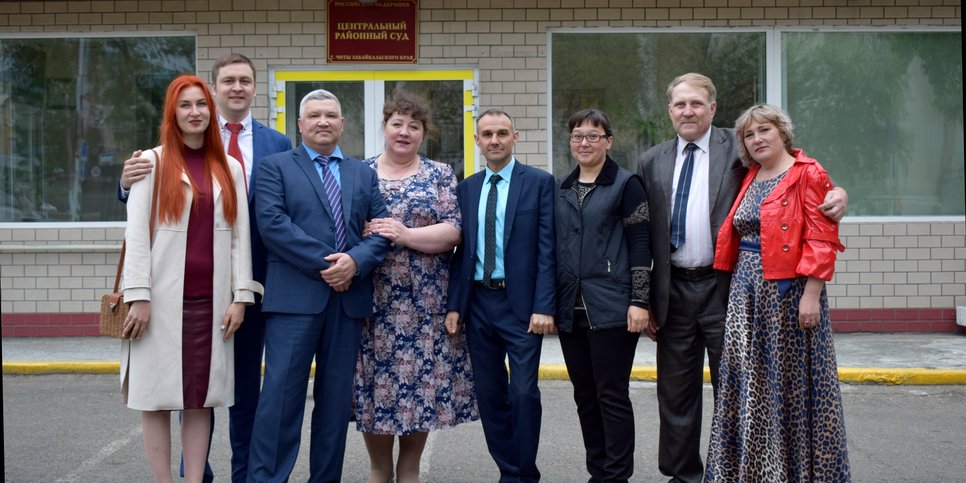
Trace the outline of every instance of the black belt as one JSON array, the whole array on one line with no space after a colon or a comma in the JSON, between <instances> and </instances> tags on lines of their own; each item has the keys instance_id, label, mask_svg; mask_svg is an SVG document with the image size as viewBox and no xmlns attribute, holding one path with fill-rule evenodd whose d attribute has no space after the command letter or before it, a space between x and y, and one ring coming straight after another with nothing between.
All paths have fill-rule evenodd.
<instances>
[{"instance_id":1,"label":"black belt","mask_svg":"<svg viewBox=\"0 0 966 483\"><path fill-rule=\"evenodd\" d=\"M696 281L708 278L714 275L714 269L710 266L689 268L679 267L672 265L671 268L671 275L688 280Z\"/></svg>"},{"instance_id":2,"label":"black belt","mask_svg":"<svg viewBox=\"0 0 966 483\"><path fill-rule=\"evenodd\" d=\"M482 281L475 281L476 284L482 287L492 290L497 290L506 288L505 280L491 280L488 284Z\"/></svg>"}]
</instances>

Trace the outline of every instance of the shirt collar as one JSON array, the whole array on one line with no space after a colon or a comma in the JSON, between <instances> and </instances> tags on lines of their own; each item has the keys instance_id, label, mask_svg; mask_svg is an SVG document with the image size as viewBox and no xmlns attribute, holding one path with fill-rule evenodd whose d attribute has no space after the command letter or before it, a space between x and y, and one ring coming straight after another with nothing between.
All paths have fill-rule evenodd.
<instances>
[{"instance_id":1,"label":"shirt collar","mask_svg":"<svg viewBox=\"0 0 966 483\"><path fill-rule=\"evenodd\" d=\"M252 132L252 116L250 112L246 116L240 123L243 127L243 132ZM228 131L226 124L230 122L220 114L218 114L218 117L221 128Z\"/></svg>"},{"instance_id":2,"label":"shirt collar","mask_svg":"<svg viewBox=\"0 0 966 483\"><path fill-rule=\"evenodd\" d=\"M328 155L331 161L329 162L337 162L345 158L344 157L338 144L332 154ZM312 149L304 143L302 145L304 149L305 149L311 160L315 160L320 154Z\"/></svg>"},{"instance_id":3,"label":"shirt collar","mask_svg":"<svg viewBox=\"0 0 966 483\"><path fill-rule=\"evenodd\" d=\"M710 137L711 128L709 128L702 136L693 142L703 153L709 153ZM693 141L687 141L678 134L677 149L677 155L684 155L684 150L688 143Z\"/></svg>"},{"instance_id":4,"label":"shirt collar","mask_svg":"<svg viewBox=\"0 0 966 483\"><path fill-rule=\"evenodd\" d=\"M499 174L503 180L509 183L516 161L515 157L512 157L510 162L505 166L498 172L495 172L490 169L488 165L485 165L485 172L484 183L489 182L490 177L495 174Z\"/></svg>"}]
</instances>

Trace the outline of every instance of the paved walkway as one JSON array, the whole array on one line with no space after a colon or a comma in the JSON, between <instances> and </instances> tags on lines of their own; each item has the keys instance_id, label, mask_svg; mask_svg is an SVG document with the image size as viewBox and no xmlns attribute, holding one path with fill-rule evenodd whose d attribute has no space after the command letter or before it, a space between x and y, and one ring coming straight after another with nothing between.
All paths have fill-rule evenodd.
<instances>
[{"instance_id":1,"label":"paved walkway","mask_svg":"<svg viewBox=\"0 0 966 483\"><path fill-rule=\"evenodd\" d=\"M841 381L895 384L966 384L966 335L915 333L847 333L834 336ZM3 374L104 373L118 373L119 344L117 340L104 337L39 337L31 338L10 337L2 339ZM544 339L541 361L541 379L567 379L559 343L554 335ZM638 346L632 378L636 380L653 381L656 376L655 359L655 344L643 337Z\"/></svg>"}]
</instances>

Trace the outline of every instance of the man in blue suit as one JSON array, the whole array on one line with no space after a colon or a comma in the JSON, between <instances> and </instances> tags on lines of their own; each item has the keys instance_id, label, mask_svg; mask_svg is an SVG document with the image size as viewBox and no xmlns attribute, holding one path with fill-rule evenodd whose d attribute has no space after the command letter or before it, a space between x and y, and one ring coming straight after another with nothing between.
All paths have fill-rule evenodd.
<instances>
[{"instance_id":1,"label":"man in blue suit","mask_svg":"<svg viewBox=\"0 0 966 483\"><path fill-rule=\"evenodd\" d=\"M260 160L268 155L290 150L292 145L288 137L260 123L252 117L250 108L255 96L255 70L253 62L246 55L231 53L217 59L212 66L211 87L216 104L223 143L227 153L243 163L243 170L247 178L251 235L253 277L264 286L266 253L254 217L253 191L256 171ZM259 396L265 327L260 303L247 306L244 322L234 336L235 366L235 404L229 409L232 456L232 481L237 483L247 480L249 449L254 418ZM134 182L143 178L152 168L152 162L138 151L133 157L125 162L119 189L119 198L126 202L127 191ZM209 464L206 468L205 481L211 481L213 475ZM215 424L212 415L212 431Z\"/></svg>"},{"instance_id":2,"label":"man in blue suit","mask_svg":"<svg viewBox=\"0 0 966 483\"><path fill-rule=\"evenodd\" d=\"M553 331L555 304L555 284L554 179L549 173L520 163L511 154L519 135L508 112L493 109L485 112L478 118L474 137L486 160L486 169L471 176L459 184L457 191L463 222L463 240L452 260L446 323L448 332L456 333L460 319L464 320L473 370L478 406L488 448L501 473L500 482L537 482L540 477L536 462L542 413L538 380L542 335ZM505 362L509 358L509 377Z\"/></svg>"},{"instance_id":3,"label":"man in blue suit","mask_svg":"<svg viewBox=\"0 0 966 483\"><path fill-rule=\"evenodd\" d=\"M314 90L301 100L298 123L303 143L296 149L266 157L260 164L255 185L255 218L267 250L267 269L263 307L266 318L265 352L266 366L264 382L256 414L248 481L263 482L287 482L298 454L308 379L313 356L316 363L311 430L310 481L339 481L341 477L355 363L361 340L361 319L373 315L371 272L383 261L389 242L379 235L362 238L363 225L373 218L389 217L375 171L356 159L345 157L338 146L345 125L338 99L326 90Z\"/></svg>"}]
</instances>

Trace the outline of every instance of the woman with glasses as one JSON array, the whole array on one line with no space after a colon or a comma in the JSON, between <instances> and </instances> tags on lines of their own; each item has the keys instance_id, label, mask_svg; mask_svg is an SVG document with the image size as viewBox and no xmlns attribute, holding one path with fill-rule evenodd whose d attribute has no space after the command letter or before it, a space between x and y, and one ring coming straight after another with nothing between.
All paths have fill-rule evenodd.
<instances>
[{"instance_id":1,"label":"woman with glasses","mask_svg":"<svg viewBox=\"0 0 966 483\"><path fill-rule=\"evenodd\" d=\"M577 407L586 453L586 465L592 481L627 481L633 473L635 435L633 410L629 395L629 379L637 344L642 331L654 334L648 311L649 278L651 263L647 197L643 184L638 176L620 167L607 154L613 143L612 126L606 114L596 109L585 109L572 115L569 120L571 153L578 164L572 173L559 181L555 209L557 261L557 301L556 324Z\"/></svg>"}]
</instances>

